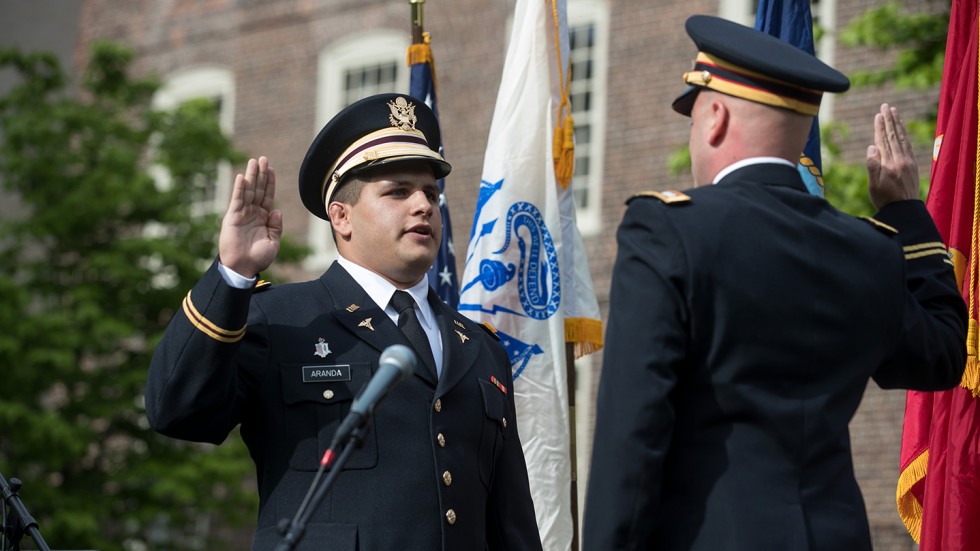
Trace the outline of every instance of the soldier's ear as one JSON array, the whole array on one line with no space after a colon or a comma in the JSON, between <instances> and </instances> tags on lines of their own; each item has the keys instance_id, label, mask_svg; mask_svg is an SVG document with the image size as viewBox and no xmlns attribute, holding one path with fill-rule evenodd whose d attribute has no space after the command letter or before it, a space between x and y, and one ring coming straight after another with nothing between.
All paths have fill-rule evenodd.
<instances>
[{"instance_id":1,"label":"soldier's ear","mask_svg":"<svg viewBox=\"0 0 980 551\"><path fill-rule=\"evenodd\" d=\"M707 141L713 147L717 147L724 139L727 133L729 124L731 120L731 114L725 102L717 99L713 99L710 104L709 109L710 122L707 134Z\"/></svg>"},{"instance_id":2,"label":"soldier's ear","mask_svg":"<svg viewBox=\"0 0 980 551\"><path fill-rule=\"evenodd\" d=\"M350 216L351 214L351 204L334 201L328 205L327 210L331 225L337 236L345 240L349 239L352 232Z\"/></svg>"}]
</instances>

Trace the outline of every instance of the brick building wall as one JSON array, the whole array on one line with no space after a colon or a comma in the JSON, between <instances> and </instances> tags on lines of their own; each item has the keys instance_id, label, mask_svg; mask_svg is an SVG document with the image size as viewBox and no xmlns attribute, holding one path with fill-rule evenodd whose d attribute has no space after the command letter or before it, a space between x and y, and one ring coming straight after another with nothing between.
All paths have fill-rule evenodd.
<instances>
[{"instance_id":1,"label":"brick building wall","mask_svg":"<svg viewBox=\"0 0 980 551\"><path fill-rule=\"evenodd\" d=\"M123 41L138 51L138 72L165 75L196 64L216 64L233 70L235 85L234 143L250 155L269 155L279 180L278 206L284 211L285 231L296 239L304 239L308 218L296 194L297 171L315 132L317 56L327 45L348 36L380 27L410 32L408 0L131 0L127 2L84 0L76 62L83 63L90 43L98 37ZM586 248L603 316L607 315L611 268L615 252L615 230L629 195L648 189L682 189L689 186L689 175L668 176L667 161L673 151L687 143L688 121L670 110L670 102L681 89L680 73L688 68L695 53L682 24L693 13L718 13L718 0L648 1L607 0L610 15L605 154L601 215L602 231L586 238ZM492 111L501 76L506 35L515 0L430 0L425 6L425 28L431 32L439 79L440 111L447 154L455 169L446 186L456 236L469 234ZM896 515L894 496L904 403L903 392L883 392L871 384L852 428L856 472L864 492L877 550L902 551L916 548ZM866 145L871 143L871 121L878 104L886 99L900 106L908 117L933 108L938 94L856 89L833 100L832 119L849 122L852 134L845 146L845 161L862 163ZM881 53L836 45L834 64L845 72L888 63ZM840 28L879 0L837 0L835 28ZM580 487L585 487L589 439L580 440ZM303 279L313 275L298 267L280 267L280 275ZM601 357L591 357L590 397L601 369ZM593 421L591 414L578 418L588 433ZM458 259L465 254L465 239L456 239ZM928 151L919 154L923 173L928 170ZM922 8L926 0L910 0L909 10Z\"/></svg>"}]
</instances>

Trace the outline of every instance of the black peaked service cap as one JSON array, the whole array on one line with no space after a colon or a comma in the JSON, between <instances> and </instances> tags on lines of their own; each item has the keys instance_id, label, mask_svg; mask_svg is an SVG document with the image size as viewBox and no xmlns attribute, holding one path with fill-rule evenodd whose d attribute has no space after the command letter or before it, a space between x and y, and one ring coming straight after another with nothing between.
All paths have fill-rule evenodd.
<instances>
[{"instance_id":1,"label":"black peaked service cap","mask_svg":"<svg viewBox=\"0 0 980 551\"><path fill-rule=\"evenodd\" d=\"M410 160L422 160L429 163L437 179L445 177L452 169L439 152L441 141L439 125L434 113L424 102L405 94L388 93L371 96L357 101L343 109L322 128L309 148L299 171L299 192L304 205L311 213L324 220L329 220L325 203L346 177L377 165Z\"/></svg>"},{"instance_id":2,"label":"black peaked service cap","mask_svg":"<svg viewBox=\"0 0 980 551\"><path fill-rule=\"evenodd\" d=\"M693 70L682 75L689 87L672 103L673 110L689 117L698 92L706 88L751 101L790 110L811 116L817 115L823 92L845 92L851 84L845 75L795 46L756 29L713 16L696 15L689 18L685 24L687 32L699 50Z\"/></svg>"}]
</instances>

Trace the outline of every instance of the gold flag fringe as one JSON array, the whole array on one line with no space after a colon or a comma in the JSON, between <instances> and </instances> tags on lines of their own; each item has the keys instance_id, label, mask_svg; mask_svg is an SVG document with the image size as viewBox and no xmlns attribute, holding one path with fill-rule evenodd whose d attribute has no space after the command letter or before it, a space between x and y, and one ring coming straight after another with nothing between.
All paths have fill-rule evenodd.
<instances>
[{"instance_id":1,"label":"gold flag fringe","mask_svg":"<svg viewBox=\"0 0 980 551\"><path fill-rule=\"evenodd\" d=\"M900 474L896 494L898 512L910 535L916 543L920 542L922 518L922 505L911 491L914 486L925 478L926 475L929 453L926 449L914 459Z\"/></svg>"},{"instance_id":2,"label":"gold flag fringe","mask_svg":"<svg viewBox=\"0 0 980 551\"><path fill-rule=\"evenodd\" d=\"M603 346L602 322L598 320L589 318L566 318L564 322L565 330L565 343L574 343L574 353L576 359L600 350Z\"/></svg>"},{"instance_id":3,"label":"gold flag fringe","mask_svg":"<svg viewBox=\"0 0 980 551\"><path fill-rule=\"evenodd\" d=\"M407 50L406 61L407 65L410 66L421 63L428 63L430 67L430 71L432 75L434 89L438 89L434 64L434 58L431 49L431 41L429 32L423 32L423 43L411 44Z\"/></svg>"}]
</instances>

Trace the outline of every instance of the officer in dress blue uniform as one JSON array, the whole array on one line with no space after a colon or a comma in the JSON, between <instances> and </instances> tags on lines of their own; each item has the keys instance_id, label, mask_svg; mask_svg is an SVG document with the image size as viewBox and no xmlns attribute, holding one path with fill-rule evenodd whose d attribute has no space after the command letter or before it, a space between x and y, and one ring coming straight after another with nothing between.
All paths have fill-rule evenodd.
<instances>
[{"instance_id":1,"label":"officer in dress blue uniform","mask_svg":"<svg viewBox=\"0 0 980 551\"><path fill-rule=\"evenodd\" d=\"M440 142L437 120L424 103L406 95L382 94L356 102L335 116L315 138L300 170L299 193L307 209L330 222L340 258L318 280L270 287L258 282L258 275L275 260L282 230L282 213L273 209L275 174L265 157L249 161L244 175L238 174L219 238L219 257L186 297L155 352L146 383L146 411L152 427L164 434L185 440L219 443L238 425L256 466L260 505L253 550L272 549L283 539L275 524L294 516L341 421L378 366L382 351L394 343L413 347L419 358L414 374L396 386L374 410L362 447L355 450L313 516L297 549L343 551L439 550L537 550L540 544L516 420L508 356L492 332L451 310L430 289L425 275L436 256L442 232L436 179L447 175L451 167L432 146ZM404 319L421 329L415 338L398 324ZM396 308L396 296L409 299Z\"/></svg>"},{"instance_id":2,"label":"officer in dress blue uniform","mask_svg":"<svg viewBox=\"0 0 980 551\"><path fill-rule=\"evenodd\" d=\"M845 92L849 79L806 53L756 30L713 17L695 16L685 26L699 50L694 69L683 76L689 86L673 105L678 112L691 117L690 148L696 187L688 192L649 192L630 199L618 233L584 526L584 550L871 550L866 510L853 471L848 428L870 377L882 388L947 389L959 383L965 364L966 312L945 247L918 194L918 174L908 137L895 109L885 104L874 118L875 145L868 149L869 193L878 213L868 221L849 216L808 192L795 167L823 92Z\"/></svg>"}]
</instances>

